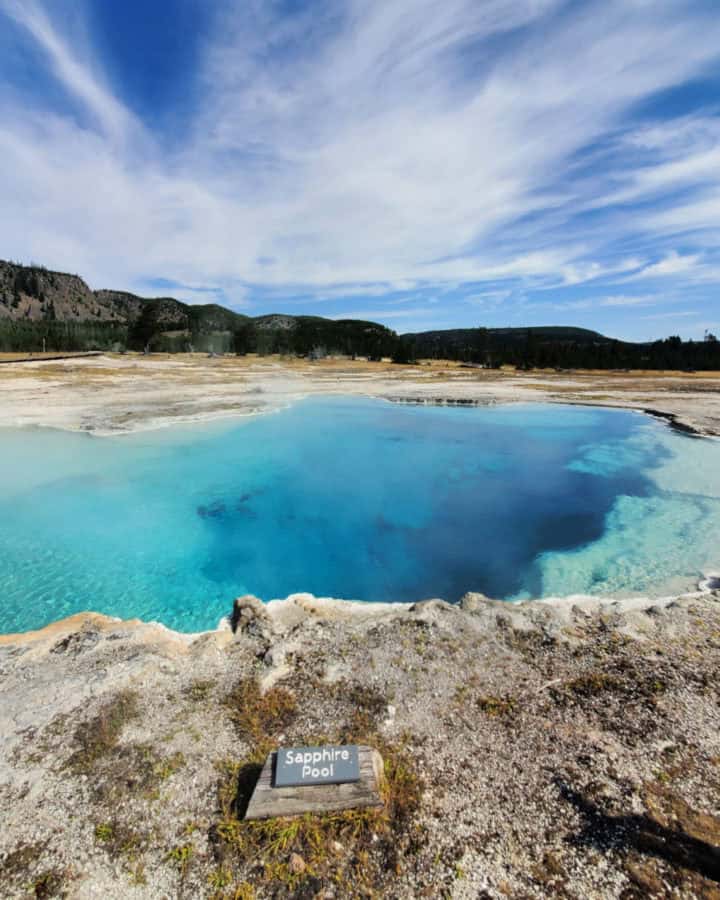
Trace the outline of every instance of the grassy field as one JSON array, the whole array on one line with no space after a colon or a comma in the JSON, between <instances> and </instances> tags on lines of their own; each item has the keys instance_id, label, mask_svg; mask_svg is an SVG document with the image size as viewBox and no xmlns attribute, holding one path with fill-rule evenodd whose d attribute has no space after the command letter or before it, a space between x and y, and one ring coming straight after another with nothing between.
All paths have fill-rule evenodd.
<instances>
[{"instance_id":1,"label":"grassy field","mask_svg":"<svg viewBox=\"0 0 720 900\"><path fill-rule=\"evenodd\" d=\"M261 365L282 365L296 369L314 371L338 371L398 372L429 369L436 371L481 375L485 377L506 374L532 376L542 375L552 377L583 376L602 377L620 380L628 378L682 378L691 381L707 379L720 379L720 371L697 371L638 369L629 370L575 369L559 372L554 369L540 368L524 371L508 365L492 370L469 367L459 361L430 359L418 360L415 364L402 365L394 364L388 358L378 362L370 362L361 358L353 360L348 357L333 357L312 361L292 355L268 355L248 354L244 356L231 355L210 357L205 353L154 353L147 355L136 352L100 354L103 358L122 361L167 362L197 366L227 367L231 368ZM60 353L56 352L16 353L0 352L0 363L29 361L36 362L97 356L97 351L80 353Z\"/></svg>"}]
</instances>

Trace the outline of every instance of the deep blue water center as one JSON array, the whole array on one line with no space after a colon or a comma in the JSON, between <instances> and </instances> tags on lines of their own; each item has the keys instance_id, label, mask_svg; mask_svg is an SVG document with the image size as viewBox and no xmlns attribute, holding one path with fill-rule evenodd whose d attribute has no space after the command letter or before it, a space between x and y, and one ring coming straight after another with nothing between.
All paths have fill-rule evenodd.
<instances>
[{"instance_id":1,"label":"deep blue water center","mask_svg":"<svg viewBox=\"0 0 720 900\"><path fill-rule=\"evenodd\" d=\"M251 592L267 600L300 591L358 600L407 601L438 596L454 602L470 589L498 598L655 590L674 581L696 579L714 549L698 535L720 534L720 485L706 477L698 488L698 471L720 471L720 444L675 435L666 427L635 413L613 410L534 405L466 409L404 406L378 401L341 398L305 400L273 415L103 439L45 430L0 431L0 564L3 575L0 631L33 629L72 613L90 609L123 617L140 616L187 632L214 627L238 594Z\"/></svg>"}]
</instances>

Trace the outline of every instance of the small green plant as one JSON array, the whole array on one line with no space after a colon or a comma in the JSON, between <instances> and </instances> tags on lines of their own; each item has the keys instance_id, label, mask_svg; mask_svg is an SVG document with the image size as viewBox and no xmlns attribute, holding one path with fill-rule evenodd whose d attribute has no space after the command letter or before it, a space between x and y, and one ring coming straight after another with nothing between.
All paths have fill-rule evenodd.
<instances>
[{"instance_id":1,"label":"small green plant","mask_svg":"<svg viewBox=\"0 0 720 900\"><path fill-rule=\"evenodd\" d=\"M109 823L99 823L95 829L95 839L102 843L107 843L113 838L113 826Z\"/></svg>"},{"instance_id":2,"label":"small green plant","mask_svg":"<svg viewBox=\"0 0 720 900\"><path fill-rule=\"evenodd\" d=\"M219 891L230 886L233 880L232 872L228 869L223 867L219 867L211 872L208 877L208 883L211 888L216 891Z\"/></svg>"},{"instance_id":3,"label":"small green plant","mask_svg":"<svg viewBox=\"0 0 720 900\"><path fill-rule=\"evenodd\" d=\"M183 844L172 848L167 854L166 859L174 863L180 871L181 880L185 878L186 873L194 852L192 844Z\"/></svg>"},{"instance_id":4,"label":"small green plant","mask_svg":"<svg viewBox=\"0 0 720 900\"><path fill-rule=\"evenodd\" d=\"M113 820L100 822L95 825L94 834L96 841L100 844L111 859L121 859L132 875L139 865L139 858L150 845L150 834L133 828L117 817Z\"/></svg>"}]
</instances>

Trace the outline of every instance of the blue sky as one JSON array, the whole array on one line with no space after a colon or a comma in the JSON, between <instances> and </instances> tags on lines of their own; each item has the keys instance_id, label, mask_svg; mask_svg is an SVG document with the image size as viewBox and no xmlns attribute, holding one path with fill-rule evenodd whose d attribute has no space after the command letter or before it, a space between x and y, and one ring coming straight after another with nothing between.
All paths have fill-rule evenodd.
<instances>
[{"instance_id":1,"label":"blue sky","mask_svg":"<svg viewBox=\"0 0 720 900\"><path fill-rule=\"evenodd\" d=\"M78 272L94 287L115 287L151 295L170 294L191 302L217 301L250 314L277 311L375 319L401 332L443 327L548 324L583 325L626 339L648 339L674 334L701 339L705 329L720 331L720 19L717 0L279 0L123 0L0 0L0 257Z\"/></svg>"}]
</instances>

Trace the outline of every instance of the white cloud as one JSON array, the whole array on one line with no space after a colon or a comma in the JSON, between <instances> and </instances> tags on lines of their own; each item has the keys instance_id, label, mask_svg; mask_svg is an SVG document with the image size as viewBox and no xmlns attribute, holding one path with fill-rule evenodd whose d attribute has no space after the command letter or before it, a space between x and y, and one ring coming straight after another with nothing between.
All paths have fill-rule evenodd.
<instances>
[{"instance_id":1,"label":"white cloud","mask_svg":"<svg viewBox=\"0 0 720 900\"><path fill-rule=\"evenodd\" d=\"M622 294L600 297L586 297L580 299L533 304L534 309L540 308L564 311L592 310L606 308L621 308L650 306L667 301L662 295L627 295Z\"/></svg>"},{"instance_id":2,"label":"white cloud","mask_svg":"<svg viewBox=\"0 0 720 900\"><path fill-rule=\"evenodd\" d=\"M690 254L682 255L676 251L673 251L656 263L645 266L642 270L626 280L632 280L661 277L672 276L694 270L698 265L701 258L700 254Z\"/></svg>"},{"instance_id":3,"label":"white cloud","mask_svg":"<svg viewBox=\"0 0 720 900\"><path fill-rule=\"evenodd\" d=\"M615 295L602 298L597 305L607 307L622 307L645 306L654 304L658 302L658 297L655 295Z\"/></svg>"},{"instance_id":4,"label":"white cloud","mask_svg":"<svg viewBox=\"0 0 720 900\"><path fill-rule=\"evenodd\" d=\"M274 5L258 1L230 4L204 54L201 114L173 148L161 152L86 57L62 34L62 29L35 0L0 0L0 8L33 37L59 81L94 118L94 129L15 105L1 111L0 151L6 164L0 173L4 209L0 237L6 255L79 270L95 285L134 286L150 275L221 286L245 303L248 284L277 292L311 292L325 299L412 290L432 291L477 282L518 282L530 287L564 287L634 277L683 277L698 254L674 255L649 265L647 250L609 254L607 226L570 227L573 217L599 201L603 180L574 183L569 160L590 143L616 131L623 114L640 99L694 75L719 54L720 21L672 0L654 5L652 15L639 3L611 0L561 14L557 0L395 0L347 0L288 19L276 19ZM702 136L669 145L659 128L635 132L632 153L666 150L657 164L624 160L614 195L636 200L659 195L669 186L715 183L716 193L665 204L664 209L618 219L614 241L631 229L672 231L720 223L719 136L707 125Z\"/></svg>"},{"instance_id":5,"label":"white cloud","mask_svg":"<svg viewBox=\"0 0 720 900\"><path fill-rule=\"evenodd\" d=\"M333 314L328 318L337 319L346 319L350 318L375 321L403 319L416 319L420 316L427 316L428 312L427 306L399 310L397 309L378 308L362 309L354 309L340 313Z\"/></svg>"},{"instance_id":6,"label":"white cloud","mask_svg":"<svg viewBox=\"0 0 720 900\"><path fill-rule=\"evenodd\" d=\"M679 281L686 286L701 284L720 284L720 263L711 261L702 253L692 253L682 254L672 249L665 257L654 263L645 266L638 271L621 279L623 283L647 280L669 279Z\"/></svg>"},{"instance_id":7,"label":"white cloud","mask_svg":"<svg viewBox=\"0 0 720 900\"><path fill-rule=\"evenodd\" d=\"M672 319L692 317L696 316L700 314L698 310L682 310L678 311L674 311L670 312L644 315L640 318L644 320L657 320Z\"/></svg>"},{"instance_id":8,"label":"white cloud","mask_svg":"<svg viewBox=\"0 0 720 900\"><path fill-rule=\"evenodd\" d=\"M102 84L98 77L83 60L79 59L53 26L50 20L36 0L0 0L0 13L4 13L18 25L27 30L47 56L55 74L64 87L80 101L93 115L107 136L115 140L123 139L130 128L137 126L131 114Z\"/></svg>"}]
</instances>

